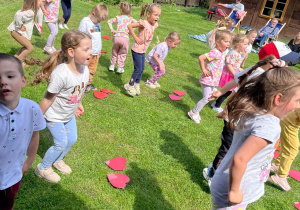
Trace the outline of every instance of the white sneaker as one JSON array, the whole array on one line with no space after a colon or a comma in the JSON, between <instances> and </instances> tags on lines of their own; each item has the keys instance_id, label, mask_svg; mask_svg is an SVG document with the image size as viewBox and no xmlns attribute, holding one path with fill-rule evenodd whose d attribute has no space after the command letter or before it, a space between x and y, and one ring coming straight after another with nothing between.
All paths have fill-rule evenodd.
<instances>
[{"instance_id":1,"label":"white sneaker","mask_svg":"<svg viewBox=\"0 0 300 210\"><path fill-rule=\"evenodd\" d=\"M149 87L150 88L156 88L156 86L148 80L145 82L145 85Z\"/></svg>"},{"instance_id":2,"label":"white sneaker","mask_svg":"<svg viewBox=\"0 0 300 210\"><path fill-rule=\"evenodd\" d=\"M220 107L215 107L216 101L215 101L210 105L212 106L212 110L217 111L219 113L223 111L224 110Z\"/></svg>"},{"instance_id":3,"label":"white sneaker","mask_svg":"<svg viewBox=\"0 0 300 210\"><path fill-rule=\"evenodd\" d=\"M198 114L193 113L191 109L188 113L189 116L195 123L199 124L201 119L200 115Z\"/></svg>"},{"instance_id":4,"label":"white sneaker","mask_svg":"<svg viewBox=\"0 0 300 210\"><path fill-rule=\"evenodd\" d=\"M59 171L64 174L70 174L72 171L70 167L66 164L65 163L63 160L60 160L60 161L53 163L53 167L54 167Z\"/></svg>"},{"instance_id":5,"label":"white sneaker","mask_svg":"<svg viewBox=\"0 0 300 210\"><path fill-rule=\"evenodd\" d=\"M37 176L44 179L49 182L56 183L60 181L61 179L59 175L55 172L53 171L52 167L42 170L39 169L40 164L38 164L35 169L34 172Z\"/></svg>"},{"instance_id":6,"label":"white sneaker","mask_svg":"<svg viewBox=\"0 0 300 210\"><path fill-rule=\"evenodd\" d=\"M160 88L158 87L161 87L159 83L156 81L153 83L156 87Z\"/></svg>"},{"instance_id":7,"label":"white sneaker","mask_svg":"<svg viewBox=\"0 0 300 210\"><path fill-rule=\"evenodd\" d=\"M115 66L114 65L110 65L108 69L110 70L108 71L114 71Z\"/></svg>"},{"instance_id":8,"label":"white sneaker","mask_svg":"<svg viewBox=\"0 0 300 210\"><path fill-rule=\"evenodd\" d=\"M203 171L203 176L205 179L206 180L207 180L209 187L211 185L211 181L212 179L209 175L209 168L204 168Z\"/></svg>"},{"instance_id":9,"label":"white sneaker","mask_svg":"<svg viewBox=\"0 0 300 210\"><path fill-rule=\"evenodd\" d=\"M69 30L68 26L65 24L63 24L63 27L68 30Z\"/></svg>"},{"instance_id":10,"label":"white sneaker","mask_svg":"<svg viewBox=\"0 0 300 210\"><path fill-rule=\"evenodd\" d=\"M65 29L64 28L62 24L59 24L59 28L61 29Z\"/></svg>"},{"instance_id":11,"label":"white sneaker","mask_svg":"<svg viewBox=\"0 0 300 210\"><path fill-rule=\"evenodd\" d=\"M117 73L121 73L120 74L124 73L124 68L118 68L117 71Z\"/></svg>"}]
</instances>

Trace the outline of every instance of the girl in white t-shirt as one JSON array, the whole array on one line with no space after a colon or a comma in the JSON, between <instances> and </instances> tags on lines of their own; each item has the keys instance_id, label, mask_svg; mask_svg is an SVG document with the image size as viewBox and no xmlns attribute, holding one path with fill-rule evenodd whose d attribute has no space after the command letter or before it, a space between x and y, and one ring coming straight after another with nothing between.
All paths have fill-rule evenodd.
<instances>
[{"instance_id":1,"label":"girl in white t-shirt","mask_svg":"<svg viewBox=\"0 0 300 210\"><path fill-rule=\"evenodd\" d=\"M229 124L234 130L233 142L228 152L218 168L213 178L210 186L213 205L213 209L246 209L247 205L259 199L264 193L264 184L267 180L270 172L272 158L277 147L278 141L280 134L280 121L291 111L299 107L300 95L300 73L292 69L285 67L281 67L271 69L241 85L237 93L227 101Z\"/></svg>"},{"instance_id":2,"label":"girl in white t-shirt","mask_svg":"<svg viewBox=\"0 0 300 210\"><path fill-rule=\"evenodd\" d=\"M37 11L37 8L38 0L24 0L24 2L21 10L19 10L15 13L14 20L8 27L7 29L11 32L11 36L19 43L23 46L14 56L18 58L23 64L24 67L25 63L25 59L34 49L34 48L30 41L31 40L34 23L34 19L36 15Z\"/></svg>"},{"instance_id":3,"label":"girl in white t-shirt","mask_svg":"<svg viewBox=\"0 0 300 210\"><path fill-rule=\"evenodd\" d=\"M63 158L77 140L77 129L75 116L83 115L84 109L81 103L82 98L89 79L89 71L87 66L92 55L91 49L92 43L90 37L84 33L74 30L65 33L61 40L61 51L56 51L44 62L45 64L42 69L37 75L33 84L39 83L45 79L49 81L46 93L40 104L40 107L43 113L47 123L47 127L53 136L54 145L48 149L41 163L38 164L34 172L38 176L50 182L60 182L60 176L52 170L52 165L59 171L64 174L70 174L72 171L70 167L64 163Z\"/></svg>"}]
</instances>

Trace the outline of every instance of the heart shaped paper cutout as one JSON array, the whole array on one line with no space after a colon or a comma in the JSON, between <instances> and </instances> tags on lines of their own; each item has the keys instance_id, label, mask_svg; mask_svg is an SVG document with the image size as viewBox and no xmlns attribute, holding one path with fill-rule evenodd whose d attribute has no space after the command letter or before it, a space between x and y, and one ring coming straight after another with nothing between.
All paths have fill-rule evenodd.
<instances>
[{"instance_id":1,"label":"heart shaped paper cutout","mask_svg":"<svg viewBox=\"0 0 300 210\"><path fill-rule=\"evenodd\" d=\"M106 162L105 163L112 169L118 171L124 170L126 168L126 164L127 160L123 157L117 157L115 158L114 158Z\"/></svg>"},{"instance_id":2,"label":"heart shaped paper cutout","mask_svg":"<svg viewBox=\"0 0 300 210\"><path fill-rule=\"evenodd\" d=\"M281 151L281 148L279 147L276 148L277 151Z\"/></svg>"},{"instance_id":3,"label":"heart shaped paper cutout","mask_svg":"<svg viewBox=\"0 0 300 210\"><path fill-rule=\"evenodd\" d=\"M116 188L124 188L129 181L130 181L129 177L123 174L108 174L107 177L111 185Z\"/></svg>"},{"instance_id":4,"label":"heart shaped paper cutout","mask_svg":"<svg viewBox=\"0 0 300 210\"><path fill-rule=\"evenodd\" d=\"M182 98L173 94L170 94L169 96L171 100L181 100Z\"/></svg>"},{"instance_id":5,"label":"heart shaped paper cutout","mask_svg":"<svg viewBox=\"0 0 300 210\"><path fill-rule=\"evenodd\" d=\"M102 99L109 96L107 95L109 94L102 92L98 91L94 91L94 96L98 99Z\"/></svg>"},{"instance_id":6,"label":"heart shaped paper cutout","mask_svg":"<svg viewBox=\"0 0 300 210\"><path fill-rule=\"evenodd\" d=\"M279 153L278 152L274 152L273 160L274 159L276 159L278 157Z\"/></svg>"},{"instance_id":7,"label":"heart shaped paper cutout","mask_svg":"<svg viewBox=\"0 0 300 210\"><path fill-rule=\"evenodd\" d=\"M300 172L294 169L292 169L289 171L289 175L296 180L300 182Z\"/></svg>"},{"instance_id":8,"label":"heart shaped paper cutout","mask_svg":"<svg viewBox=\"0 0 300 210\"><path fill-rule=\"evenodd\" d=\"M294 202L295 207L299 210L300 210L300 202Z\"/></svg>"},{"instance_id":9,"label":"heart shaped paper cutout","mask_svg":"<svg viewBox=\"0 0 300 210\"><path fill-rule=\"evenodd\" d=\"M173 93L177 94L179 96L184 96L186 93L183 91L174 90Z\"/></svg>"},{"instance_id":10,"label":"heart shaped paper cutout","mask_svg":"<svg viewBox=\"0 0 300 210\"><path fill-rule=\"evenodd\" d=\"M102 89L99 91L106 93L114 93L114 91L106 89Z\"/></svg>"},{"instance_id":11,"label":"heart shaped paper cutout","mask_svg":"<svg viewBox=\"0 0 300 210\"><path fill-rule=\"evenodd\" d=\"M111 38L109 36L105 35L101 37L104 39L110 40L109 39Z\"/></svg>"},{"instance_id":12,"label":"heart shaped paper cutout","mask_svg":"<svg viewBox=\"0 0 300 210\"><path fill-rule=\"evenodd\" d=\"M107 51L101 50L101 53L107 53Z\"/></svg>"}]
</instances>

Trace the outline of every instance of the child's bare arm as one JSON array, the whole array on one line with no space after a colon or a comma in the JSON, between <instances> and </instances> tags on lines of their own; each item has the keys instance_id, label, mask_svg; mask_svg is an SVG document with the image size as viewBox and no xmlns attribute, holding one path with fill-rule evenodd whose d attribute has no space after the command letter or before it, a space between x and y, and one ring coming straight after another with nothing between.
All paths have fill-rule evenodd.
<instances>
[{"instance_id":1,"label":"child's bare arm","mask_svg":"<svg viewBox=\"0 0 300 210\"><path fill-rule=\"evenodd\" d=\"M82 104L83 103L80 103L75 113L76 118L77 117L82 116L84 112L84 108Z\"/></svg>"},{"instance_id":2,"label":"child's bare arm","mask_svg":"<svg viewBox=\"0 0 300 210\"><path fill-rule=\"evenodd\" d=\"M244 58L241 64L242 69L243 68L246 61L248 57L248 53L247 53Z\"/></svg>"},{"instance_id":3,"label":"child's bare arm","mask_svg":"<svg viewBox=\"0 0 300 210\"><path fill-rule=\"evenodd\" d=\"M233 203L237 204L242 202L243 198L243 193L240 189L240 184L247 167L247 163L260 151L265 147L268 145L268 141L262 138L251 135L250 135L236 153L232 159L229 171L229 189L228 200Z\"/></svg>"},{"instance_id":4,"label":"child's bare arm","mask_svg":"<svg viewBox=\"0 0 300 210\"><path fill-rule=\"evenodd\" d=\"M165 70L164 69L164 65L161 61L160 63L159 56L159 55L155 53L153 55L153 59L156 61L159 66L161 71Z\"/></svg>"},{"instance_id":5,"label":"child's bare arm","mask_svg":"<svg viewBox=\"0 0 300 210\"><path fill-rule=\"evenodd\" d=\"M199 57L199 64L201 69L203 73L206 77L210 76L212 74L206 69L205 65L205 61L207 63L208 61L205 54L201 55Z\"/></svg>"},{"instance_id":6,"label":"child's bare arm","mask_svg":"<svg viewBox=\"0 0 300 210\"><path fill-rule=\"evenodd\" d=\"M45 16L48 16L48 12L45 10L43 2L47 1L45 0L40 0L39 3L40 8L41 6L42 11Z\"/></svg>"},{"instance_id":7,"label":"child's bare arm","mask_svg":"<svg viewBox=\"0 0 300 210\"><path fill-rule=\"evenodd\" d=\"M235 74L235 72L231 64L226 64L227 67L230 73L233 75Z\"/></svg>"},{"instance_id":8,"label":"child's bare arm","mask_svg":"<svg viewBox=\"0 0 300 210\"><path fill-rule=\"evenodd\" d=\"M132 23L127 26L130 33L133 37L135 41L139 44L143 44L143 40L139 39L134 32L134 28L143 27L143 26L139 24L141 23L136 22L134 23Z\"/></svg>"},{"instance_id":9,"label":"child's bare arm","mask_svg":"<svg viewBox=\"0 0 300 210\"><path fill-rule=\"evenodd\" d=\"M210 101L211 101L221 96L227 92L231 89L237 86L237 84L233 78L232 80L225 84L220 90L214 91L208 99Z\"/></svg>"},{"instance_id":10,"label":"child's bare arm","mask_svg":"<svg viewBox=\"0 0 300 210\"><path fill-rule=\"evenodd\" d=\"M39 144L39 131L34 131L30 142L27 151L27 159L26 159L22 168L22 171L23 175L27 172L35 159L35 158Z\"/></svg>"},{"instance_id":11,"label":"child's bare arm","mask_svg":"<svg viewBox=\"0 0 300 210\"><path fill-rule=\"evenodd\" d=\"M213 31L210 36L209 38L209 42L212 42L213 36L216 32L218 30L216 29L214 30Z\"/></svg>"},{"instance_id":12,"label":"child's bare arm","mask_svg":"<svg viewBox=\"0 0 300 210\"><path fill-rule=\"evenodd\" d=\"M40 106L40 108L43 114L45 114L45 113L50 106L51 106L55 99L58 93L51 93L47 91L39 106Z\"/></svg>"}]
</instances>

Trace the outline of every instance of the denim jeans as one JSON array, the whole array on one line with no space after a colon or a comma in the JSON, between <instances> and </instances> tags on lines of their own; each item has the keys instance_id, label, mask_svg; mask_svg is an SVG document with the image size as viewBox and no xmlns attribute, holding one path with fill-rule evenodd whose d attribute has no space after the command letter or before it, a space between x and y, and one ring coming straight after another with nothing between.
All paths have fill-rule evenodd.
<instances>
[{"instance_id":1,"label":"denim jeans","mask_svg":"<svg viewBox=\"0 0 300 210\"><path fill-rule=\"evenodd\" d=\"M57 162L63 159L66 154L71 148L76 141L77 139L77 129L75 116L73 116L73 117L70 121L65 123L57 122L53 122L47 121L46 125L52 135L54 143L54 145L49 148L45 154L45 155L40 166L40 170L43 170L48 168L51 167L54 162Z\"/></svg>"},{"instance_id":2,"label":"denim jeans","mask_svg":"<svg viewBox=\"0 0 300 210\"><path fill-rule=\"evenodd\" d=\"M261 38L261 39L258 46L261 47L262 47L262 46L269 37L269 35L267 34L263 34L263 36L259 38Z\"/></svg>"},{"instance_id":3,"label":"denim jeans","mask_svg":"<svg viewBox=\"0 0 300 210\"><path fill-rule=\"evenodd\" d=\"M131 50L133 59L134 67L134 72L132 74L129 84L132 85L135 83L139 84L145 67L145 53L137 53Z\"/></svg>"}]
</instances>

